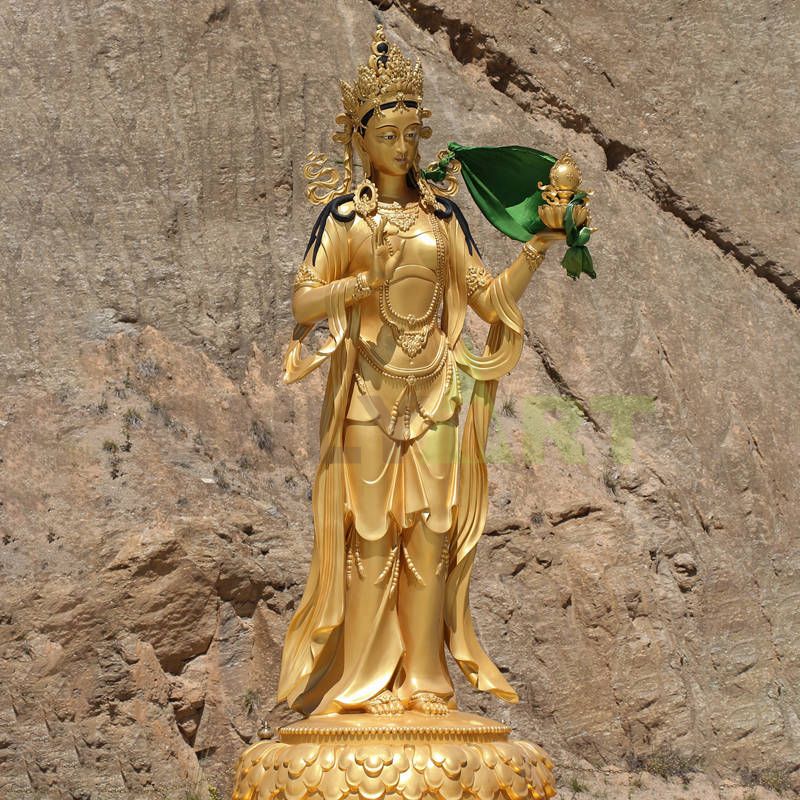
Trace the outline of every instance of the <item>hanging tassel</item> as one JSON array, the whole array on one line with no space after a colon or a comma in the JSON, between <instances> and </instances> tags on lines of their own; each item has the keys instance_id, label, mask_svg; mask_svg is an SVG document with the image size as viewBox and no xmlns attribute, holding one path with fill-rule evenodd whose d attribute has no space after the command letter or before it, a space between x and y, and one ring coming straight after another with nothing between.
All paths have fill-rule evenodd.
<instances>
[{"instance_id":1,"label":"hanging tassel","mask_svg":"<svg viewBox=\"0 0 800 800\"><path fill-rule=\"evenodd\" d=\"M440 559L435 571L435 575L438 576L446 569L449 564L449 546L450 548L449 533L444 533L442 540L442 545Z\"/></svg>"},{"instance_id":2,"label":"hanging tassel","mask_svg":"<svg viewBox=\"0 0 800 800\"><path fill-rule=\"evenodd\" d=\"M360 578L364 579L364 569L363 564L360 553L359 539L357 534L355 534L355 543L354 550L355 560L357 572Z\"/></svg>"},{"instance_id":3,"label":"hanging tassel","mask_svg":"<svg viewBox=\"0 0 800 800\"><path fill-rule=\"evenodd\" d=\"M374 585L377 585L383 581L391 571L393 571L398 552L398 547L396 544L389 554L382 570L374 582Z\"/></svg>"},{"instance_id":4,"label":"hanging tassel","mask_svg":"<svg viewBox=\"0 0 800 800\"><path fill-rule=\"evenodd\" d=\"M406 564L409 570L416 580L421 586L425 587L426 583L416 567L409 553L405 541L402 544L402 553L405 559Z\"/></svg>"}]
</instances>

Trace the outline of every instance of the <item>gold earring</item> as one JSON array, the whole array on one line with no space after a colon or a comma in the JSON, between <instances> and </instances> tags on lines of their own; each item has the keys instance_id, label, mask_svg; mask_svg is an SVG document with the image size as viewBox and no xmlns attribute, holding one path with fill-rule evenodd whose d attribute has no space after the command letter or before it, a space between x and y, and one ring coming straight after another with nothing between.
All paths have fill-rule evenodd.
<instances>
[{"instance_id":1,"label":"gold earring","mask_svg":"<svg viewBox=\"0 0 800 800\"><path fill-rule=\"evenodd\" d=\"M366 175L361 182L356 186L354 193L354 204L356 212L364 219L369 220L377 213L378 203L378 191L376 186Z\"/></svg>"}]
</instances>

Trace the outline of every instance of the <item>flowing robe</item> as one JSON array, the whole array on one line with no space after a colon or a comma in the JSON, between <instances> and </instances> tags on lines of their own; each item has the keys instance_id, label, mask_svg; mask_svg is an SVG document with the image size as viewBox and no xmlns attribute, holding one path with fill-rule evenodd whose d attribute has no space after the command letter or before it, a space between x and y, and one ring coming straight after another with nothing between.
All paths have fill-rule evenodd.
<instances>
[{"instance_id":1,"label":"flowing robe","mask_svg":"<svg viewBox=\"0 0 800 800\"><path fill-rule=\"evenodd\" d=\"M302 356L302 342L314 326L297 325L284 360L284 381L296 382L328 360L330 366L320 421L320 459L312 494L315 535L311 565L303 597L289 625L284 646L278 697L305 714L335 711L322 702L341 670L346 586L346 484L344 468L343 432L355 378L360 320L358 304L345 305L346 282L351 260L351 229L366 222L351 214L337 213L348 198L338 198L321 213L297 280L330 285L327 306L328 340L313 354ZM450 651L471 684L512 703L519 697L484 651L474 631L469 604L469 584L478 541L483 531L488 505L488 488L485 446L499 378L515 367L523 345L522 317L502 274L490 280L458 206L440 198L436 210L447 240L447 259L441 325L454 361L475 380L459 452L456 511L450 541L444 608L445 638ZM488 285L488 298L498 318L490 327L484 352L479 356L468 349L462 339L468 296L468 276Z\"/></svg>"}]
</instances>

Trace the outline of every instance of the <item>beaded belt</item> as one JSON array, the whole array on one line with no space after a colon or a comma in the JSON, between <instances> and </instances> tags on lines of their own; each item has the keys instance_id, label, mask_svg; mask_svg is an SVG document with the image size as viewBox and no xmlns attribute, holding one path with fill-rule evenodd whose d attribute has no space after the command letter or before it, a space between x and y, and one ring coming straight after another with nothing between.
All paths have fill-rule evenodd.
<instances>
[{"instance_id":1,"label":"beaded belt","mask_svg":"<svg viewBox=\"0 0 800 800\"><path fill-rule=\"evenodd\" d=\"M447 362L448 345L446 336L442 336L439 349L431 366L422 371L416 368L402 368L392 367L381 363L372 350L369 344L360 339L358 341L358 350L370 366L383 376L412 385L421 381L429 380L441 373Z\"/></svg>"}]
</instances>

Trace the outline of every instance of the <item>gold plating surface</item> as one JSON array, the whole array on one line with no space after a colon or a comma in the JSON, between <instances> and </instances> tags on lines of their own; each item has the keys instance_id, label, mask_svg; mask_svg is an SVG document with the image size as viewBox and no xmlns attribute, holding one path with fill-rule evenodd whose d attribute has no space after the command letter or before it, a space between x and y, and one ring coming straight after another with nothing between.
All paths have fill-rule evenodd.
<instances>
[{"instance_id":1,"label":"gold plating surface","mask_svg":"<svg viewBox=\"0 0 800 800\"><path fill-rule=\"evenodd\" d=\"M341 800L346 797L373 800L385 798L455 800L474 798L481 800L545 800L555 795L551 761L545 752L529 742L508 740L508 726L472 715L453 712L441 719L414 712L386 718L378 724L367 714L317 716L281 729L281 741L261 741L249 747L240 758L232 800L308 800Z\"/></svg>"},{"instance_id":2,"label":"gold plating surface","mask_svg":"<svg viewBox=\"0 0 800 800\"><path fill-rule=\"evenodd\" d=\"M512 732L509 726L476 715L453 711L442 717L436 717L411 711L407 711L400 715L378 718L371 714L357 714L316 716L281 728L278 733L282 742L315 741L333 739L351 740L365 737L371 740L391 740L417 738L433 741L442 739L473 742L504 739Z\"/></svg>"},{"instance_id":3,"label":"gold plating surface","mask_svg":"<svg viewBox=\"0 0 800 800\"><path fill-rule=\"evenodd\" d=\"M508 740L508 727L492 722L470 722L458 715L445 647L473 685L513 704L520 697L483 648L473 625L468 588L489 505L486 448L499 380L516 366L524 346L524 322L518 303L548 246L566 235L555 231L535 233L526 250L496 276L486 268L460 209L435 196L419 170L419 140L426 138L425 111L407 95L418 90L416 68L409 70L379 28L373 43L373 56L356 83L343 87L345 106L336 140L346 146L340 185L315 161L316 202L335 200L318 218L291 303L297 324L284 363L284 380L291 384L326 363L329 369L321 413L319 464L311 497L315 538L307 584L287 630L277 697L312 719L282 731L283 741L261 743L249 755L261 764L257 782L268 795L341 797L356 792L376 800L385 793L417 799L426 793L450 800L463 795L486 797L544 797L553 794L547 757L532 745ZM490 326L485 343L474 348L464 329L469 307ZM319 346L303 342L316 325L326 322L330 337ZM571 191L558 187L571 176L567 164L557 175L552 201L559 202ZM364 174L350 199L355 147ZM462 396L459 371L471 379L471 392ZM458 408L469 401L461 437ZM442 790L442 770L453 784Z\"/></svg>"}]
</instances>

